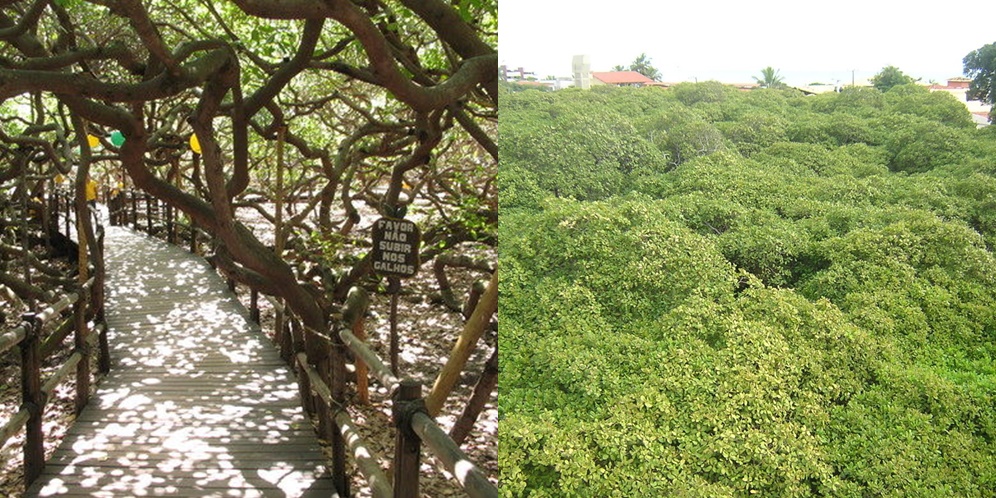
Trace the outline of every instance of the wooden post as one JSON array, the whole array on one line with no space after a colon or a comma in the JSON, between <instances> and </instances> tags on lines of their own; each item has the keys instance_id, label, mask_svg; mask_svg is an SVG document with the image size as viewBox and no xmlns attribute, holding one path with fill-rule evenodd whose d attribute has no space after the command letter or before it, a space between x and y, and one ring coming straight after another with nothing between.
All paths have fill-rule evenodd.
<instances>
[{"instance_id":1,"label":"wooden post","mask_svg":"<svg viewBox=\"0 0 996 498\"><path fill-rule=\"evenodd\" d=\"M279 337L276 337L280 351L280 355L285 361L289 363L295 348L294 344L296 340L290 329L290 325L287 320L283 317L283 308L276 311L280 316L280 325L276 332L279 333Z\"/></svg>"},{"instance_id":2,"label":"wooden post","mask_svg":"<svg viewBox=\"0 0 996 498\"><path fill-rule=\"evenodd\" d=\"M284 360L289 362L291 357L293 346L293 340L290 336L289 327L284 311L285 303L281 298L276 301L274 323L274 341L279 347L281 356Z\"/></svg>"},{"instance_id":3,"label":"wooden post","mask_svg":"<svg viewBox=\"0 0 996 498\"><path fill-rule=\"evenodd\" d=\"M346 327L350 327L353 335L363 342L366 338L364 323L365 314L369 304L369 295L361 286L354 286L349 291L345 302L342 308L342 319ZM354 361L356 376L357 390L359 401L363 404L369 404L368 367L359 355L355 355Z\"/></svg>"},{"instance_id":4,"label":"wooden post","mask_svg":"<svg viewBox=\"0 0 996 498\"><path fill-rule=\"evenodd\" d=\"M133 227L136 231L139 229L138 220L138 207L137 209L138 193L135 191L131 191L131 215Z\"/></svg>"},{"instance_id":5,"label":"wooden post","mask_svg":"<svg viewBox=\"0 0 996 498\"><path fill-rule=\"evenodd\" d=\"M114 217L114 205L116 200L114 195L110 187L106 186L104 188L104 197L106 200L106 204L108 211L108 221L110 226L115 226Z\"/></svg>"},{"instance_id":6,"label":"wooden post","mask_svg":"<svg viewBox=\"0 0 996 498\"><path fill-rule=\"evenodd\" d=\"M167 223L165 211L166 207L166 203L160 199L156 198L153 198L153 207L154 217L156 224L156 231L162 231L163 240L167 240Z\"/></svg>"},{"instance_id":7,"label":"wooden post","mask_svg":"<svg viewBox=\"0 0 996 498\"><path fill-rule=\"evenodd\" d=\"M309 377L304 371L304 366L298 365L298 371L299 395L301 396L302 406L308 417L312 416L315 412L313 402L313 397L311 393L311 382Z\"/></svg>"},{"instance_id":8,"label":"wooden post","mask_svg":"<svg viewBox=\"0 0 996 498\"><path fill-rule=\"evenodd\" d=\"M70 228L71 228L70 221L70 214L72 211L72 203L70 202L70 198L69 194L66 194L65 203L65 212L66 210L65 219L65 233L67 237L71 235Z\"/></svg>"},{"instance_id":9,"label":"wooden post","mask_svg":"<svg viewBox=\"0 0 996 498\"><path fill-rule=\"evenodd\" d=\"M255 289L251 289L250 296L250 317L252 321L258 324L260 323L260 312L258 302L258 291Z\"/></svg>"},{"instance_id":10,"label":"wooden post","mask_svg":"<svg viewBox=\"0 0 996 498\"><path fill-rule=\"evenodd\" d=\"M149 193L144 193L144 199L146 211L146 225L147 229L146 231L149 235L153 235L153 226L152 219L153 221L152 199Z\"/></svg>"},{"instance_id":11,"label":"wooden post","mask_svg":"<svg viewBox=\"0 0 996 498\"><path fill-rule=\"evenodd\" d=\"M338 333L333 333L331 350L324 361L320 362L321 372L328 376L325 381L331 381L330 388L335 410L343 409L346 402L346 346L339 337ZM349 482L346 471L346 442L341 432L335 422L330 420L329 425L330 442L332 451L332 473L334 485L340 494L345 497L350 497Z\"/></svg>"},{"instance_id":12,"label":"wooden post","mask_svg":"<svg viewBox=\"0 0 996 498\"><path fill-rule=\"evenodd\" d=\"M106 281L106 267L103 263L97 266L98 270L93 290L93 306L95 310L94 323L102 325L98 338L99 346L98 365L99 371L103 374L109 373L110 369L110 362L109 345L105 315L106 291L105 287ZM99 257L104 261L105 249L105 232L102 228L97 239Z\"/></svg>"},{"instance_id":13,"label":"wooden post","mask_svg":"<svg viewBox=\"0 0 996 498\"><path fill-rule=\"evenodd\" d=\"M274 308L275 317L274 322L273 341L278 347L281 358L286 362L290 362L293 347L293 343L289 328L283 315L284 311L278 300Z\"/></svg>"},{"instance_id":14,"label":"wooden post","mask_svg":"<svg viewBox=\"0 0 996 498\"><path fill-rule=\"evenodd\" d=\"M176 229L176 210L172 205L168 204L167 205L168 233L169 243L179 245L178 243ZM172 162L168 181L171 180L173 185L180 189L182 176L179 158L175 158Z\"/></svg>"},{"instance_id":15,"label":"wooden post","mask_svg":"<svg viewBox=\"0 0 996 498\"><path fill-rule=\"evenodd\" d=\"M289 359L293 360L299 352L305 351L305 343L303 327L295 318L288 316L290 331L289 335L291 345ZM302 389L302 403L309 414L313 414L315 410L309 382L308 389ZM307 378L303 380L307 383Z\"/></svg>"},{"instance_id":16,"label":"wooden post","mask_svg":"<svg viewBox=\"0 0 996 498\"><path fill-rule=\"evenodd\" d=\"M110 365L109 342L106 322L104 316L103 302L98 310L96 321L104 325L101 329L98 336L99 344L99 351L98 364L99 370L102 374L106 374L110 372Z\"/></svg>"},{"instance_id":17,"label":"wooden post","mask_svg":"<svg viewBox=\"0 0 996 498\"><path fill-rule=\"evenodd\" d=\"M402 382L397 391L393 403L393 421L396 427L396 437L394 461L394 498L419 498L419 475L421 443L411 426L411 416L417 408L416 404L421 397L421 384L411 379L407 379Z\"/></svg>"},{"instance_id":18,"label":"wooden post","mask_svg":"<svg viewBox=\"0 0 996 498\"><path fill-rule=\"evenodd\" d=\"M42 324L35 314L26 314L22 317L26 323L28 333L20 345L21 355L22 402L29 412L29 417L26 427L26 439L24 447L24 471L26 488L38 478L44 468L44 439L42 422L45 402L41 388L40 369L41 358L39 354L40 336Z\"/></svg>"},{"instance_id":19,"label":"wooden post","mask_svg":"<svg viewBox=\"0 0 996 498\"><path fill-rule=\"evenodd\" d=\"M167 204L165 206L166 215L167 233L167 239L170 244L176 244L176 240L175 217L173 205Z\"/></svg>"},{"instance_id":20,"label":"wooden post","mask_svg":"<svg viewBox=\"0 0 996 498\"><path fill-rule=\"evenodd\" d=\"M75 351L81 352L81 361L77 364L76 381L75 415L79 415L88 401L91 381L90 372L90 348L87 340L89 333L87 326L86 313L88 299L86 295L88 292L81 289L80 294L74 308L75 331L74 340Z\"/></svg>"},{"instance_id":21,"label":"wooden post","mask_svg":"<svg viewBox=\"0 0 996 498\"><path fill-rule=\"evenodd\" d=\"M116 194L111 195L109 198L109 220L111 226L116 226L120 224L119 221L121 206L120 207L122 193L120 188L116 188Z\"/></svg>"}]
</instances>

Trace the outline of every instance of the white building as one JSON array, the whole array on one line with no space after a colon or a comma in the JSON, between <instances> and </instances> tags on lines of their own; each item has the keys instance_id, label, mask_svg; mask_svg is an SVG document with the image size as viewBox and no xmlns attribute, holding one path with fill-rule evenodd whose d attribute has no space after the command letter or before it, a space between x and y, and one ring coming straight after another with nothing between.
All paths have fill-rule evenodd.
<instances>
[{"instance_id":1,"label":"white building","mask_svg":"<svg viewBox=\"0 0 996 498\"><path fill-rule=\"evenodd\" d=\"M590 59L588 55L576 55L573 57L572 72L575 86L582 89L589 89L591 85L591 80Z\"/></svg>"},{"instance_id":2,"label":"white building","mask_svg":"<svg viewBox=\"0 0 996 498\"><path fill-rule=\"evenodd\" d=\"M950 93L960 101L965 104L978 126L988 126L988 117L991 109L991 105L975 100L968 100L967 94L972 80L970 78L958 77L953 78L949 78L946 85L942 85L936 84L929 87L930 91L944 91Z\"/></svg>"}]
</instances>

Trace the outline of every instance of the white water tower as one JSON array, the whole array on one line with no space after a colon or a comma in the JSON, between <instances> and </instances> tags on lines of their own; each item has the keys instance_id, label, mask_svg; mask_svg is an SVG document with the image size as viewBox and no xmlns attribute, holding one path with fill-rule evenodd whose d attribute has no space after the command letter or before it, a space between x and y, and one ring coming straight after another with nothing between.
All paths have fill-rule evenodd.
<instances>
[{"instance_id":1,"label":"white water tower","mask_svg":"<svg viewBox=\"0 0 996 498\"><path fill-rule=\"evenodd\" d=\"M575 86L582 89L590 89L590 83L591 74L590 67L590 59L588 55L575 55L573 58L573 62L572 66L573 70L573 75Z\"/></svg>"}]
</instances>

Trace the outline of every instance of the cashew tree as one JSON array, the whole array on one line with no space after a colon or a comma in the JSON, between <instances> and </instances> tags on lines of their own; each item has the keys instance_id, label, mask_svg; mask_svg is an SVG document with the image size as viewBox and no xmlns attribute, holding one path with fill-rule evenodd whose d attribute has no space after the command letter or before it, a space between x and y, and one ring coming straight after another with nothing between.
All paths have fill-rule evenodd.
<instances>
[{"instance_id":1,"label":"cashew tree","mask_svg":"<svg viewBox=\"0 0 996 498\"><path fill-rule=\"evenodd\" d=\"M0 169L0 181L15 182L30 156L38 160L37 173L48 177L69 171L69 164L94 165L173 206L218 241L214 259L228 276L281 299L311 328L324 331L333 302L370 269L362 257L340 272L324 272L320 286L308 281L284 258L282 243L267 244L235 216L240 206L251 205L278 229L277 238L307 245L310 239L329 240L348 236L358 220L355 203L362 199L385 215L397 216L416 198L422 199L427 221L425 252L429 257L462 242L476 240L495 245L496 202L497 2L493 0L354 0L238 0L226 3L201 0L28 0L2 2L0 9L0 97L4 102L3 154L10 159ZM277 200L289 195L308 200L298 212L284 213ZM199 154L187 149L192 136L196 136ZM32 112L19 123L14 114Z\"/></svg>"}]
</instances>

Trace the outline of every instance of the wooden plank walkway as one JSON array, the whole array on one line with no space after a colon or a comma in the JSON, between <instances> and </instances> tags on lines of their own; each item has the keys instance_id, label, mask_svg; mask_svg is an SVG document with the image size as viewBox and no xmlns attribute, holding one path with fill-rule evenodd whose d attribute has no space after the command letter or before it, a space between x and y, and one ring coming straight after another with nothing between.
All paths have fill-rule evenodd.
<instances>
[{"instance_id":1,"label":"wooden plank walkway","mask_svg":"<svg viewBox=\"0 0 996 498\"><path fill-rule=\"evenodd\" d=\"M181 249L122 228L109 227L106 238L108 279L107 316L113 368L46 466L43 476L30 488L26 496L163 496L288 497L337 496L324 466L324 458L311 425L301 410L297 385L289 369L219 276L201 259Z\"/></svg>"}]
</instances>

